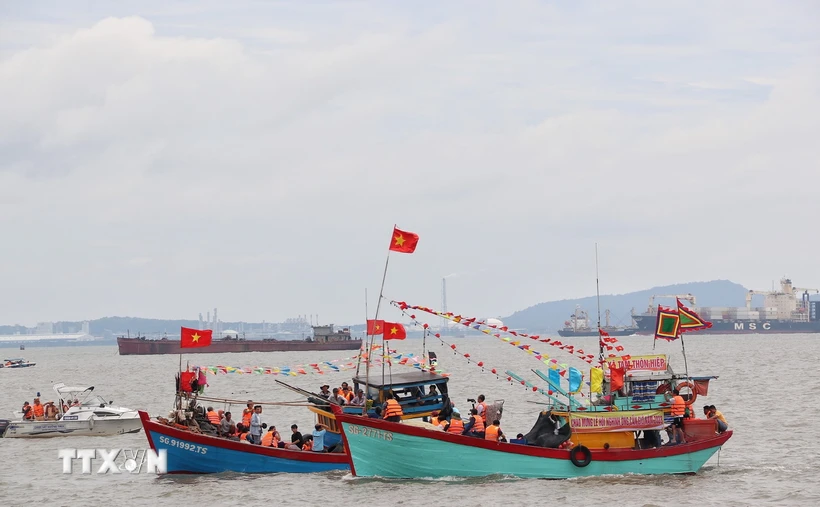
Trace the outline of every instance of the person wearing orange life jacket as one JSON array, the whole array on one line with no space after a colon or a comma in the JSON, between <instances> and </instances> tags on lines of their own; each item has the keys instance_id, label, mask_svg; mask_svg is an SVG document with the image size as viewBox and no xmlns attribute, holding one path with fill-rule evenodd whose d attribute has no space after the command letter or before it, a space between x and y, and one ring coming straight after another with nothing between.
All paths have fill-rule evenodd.
<instances>
[{"instance_id":1,"label":"person wearing orange life jacket","mask_svg":"<svg viewBox=\"0 0 820 507\"><path fill-rule=\"evenodd\" d=\"M246 428L250 428L251 419L254 412L254 406L252 400L248 400L247 405L245 409L243 409L242 416L242 423Z\"/></svg>"},{"instance_id":2,"label":"person wearing orange life jacket","mask_svg":"<svg viewBox=\"0 0 820 507\"><path fill-rule=\"evenodd\" d=\"M487 405L485 401L485 396L482 394L478 396L478 403L475 405L478 415L480 415L485 426L487 422Z\"/></svg>"},{"instance_id":3,"label":"person wearing orange life jacket","mask_svg":"<svg viewBox=\"0 0 820 507\"><path fill-rule=\"evenodd\" d=\"M672 390L670 415L672 416L673 420L671 427L670 441L665 445L673 445L685 443L685 437L683 431L683 422L686 409L686 404L678 389L676 388Z\"/></svg>"},{"instance_id":4,"label":"person wearing orange life jacket","mask_svg":"<svg viewBox=\"0 0 820 507\"><path fill-rule=\"evenodd\" d=\"M248 437L249 433L248 428L241 423L240 423L236 425L236 429L238 438L241 441L248 441Z\"/></svg>"},{"instance_id":5,"label":"person wearing orange life jacket","mask_svg":"<svg viewBox=\"0 0 820 507\"><path fill-rule=\"evenodd\" d=\"M402 417L403 413L402 409L398 401L397 401L391 396L389 396L384 405L383 410L383 419L392 422L400 422Z\"/></svg>"},{"instance_id":6,"label":"person wearing orange life jacket","mask_svg":"<svg viewBox=\"0 0 820 507\"><path fill-rule=\"evenodd\" d=\"M500 420L494 420L492 424L486 427L485 432L485 440L488 440L496 442L502 441L506 441L506 440L500 428Z\"/></svg>"},{"instance_id":7,"label":"person wearing orange life jacket","mask_svg":"<svg viewBox=\"0 0 820 507\"><path fill-rule=\"evenodd\" d=\"M206 415L208 420L212 425L217 426L218 426L221 420L221 419L218 414L213 408L214 407L207 407L207 411Z\"/></svg>"},{"instance_id":8,"label":"person wearing orange life jacket","mask_svg":"<svg viewBox=\"0 0 820 507\"><path fill-rule=\"evenodd\" d=\"M40 398L35 398L32 407L32 413L35 420L40 421L44 420L45 411L44 407L40 402Z\"/></svg>"},{"instance_id":9,"label":"person wearing orange life jacket","mask_svg":"<svg viewBox=\"0 0 820 507\"><path fill-rule=\"evenodd\" d=\"M271 426L268 432L262 437L261 444L264 447L279 447L279 442L280 440L278 432L276 430L275 426Z\"/></svg>"},{"instance_id":10,"label":"person wearing orange life jacket","mask_svg":"<svg viewBox=\"0 0 820 507\"><path fill-rule=\"evenodd\" d=\"M450 421L444 427L444 431L451 434L459 435L463 434L464 430L464 424L458 411L454 410L451 417Z\"/></svg>"},{"instance_id":11,"label":"person wearing orange life jacket","mask_svg":"<svg viewBox=\"0 0 820 507\"><path fill-rule=\"evenodd\" d=\"M446 422L446 420L442 419L441 421L439 418L439 411L433 411L431 414L430 423L434 426L439 426Z\"/></svg>"},{"instance_id":12,"label":"person wearing orange life jacket","mask_svg":"<svg viewBox=\"0 0 820 507\"><path fill-rule=\"evenodd\" d=\"M471 416L469 421L465 428L465 435L481 438L485 438L485 427L484 422L482 418L478 413L477 409L473 408L471 411Z\"/></svg>"},{"instance_id":13,"label":"person wearing orange life jacket","mask_svg":"<svg viewBox=\"0 0 820 507\"><path fill-rule=\"evenodd\" d=\"M25 401L22 408L23 415L23 419L26 420L33 420L34 418L33 411L32 413L32 408L28 401Z\"/></svg>"}]
</instances>

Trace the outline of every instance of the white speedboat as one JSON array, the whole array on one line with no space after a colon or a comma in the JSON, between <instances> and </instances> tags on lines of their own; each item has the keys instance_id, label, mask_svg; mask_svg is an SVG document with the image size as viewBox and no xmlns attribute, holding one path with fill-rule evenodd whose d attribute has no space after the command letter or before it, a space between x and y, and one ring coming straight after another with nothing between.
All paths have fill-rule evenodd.
<instances>
[{"instance_id":1,"label":"white speedboat","mask_svg":"<svg viewBox=\"0 0 820 507\"><path fill-rule=\"evenodd\" d=\"M94 387L74 387L59 383L53 386L56 397L55 404L58 413L56 419L38 421L34 420L24 420L22 411L14 412L15 419L10 422L2 435L6 438L26 438L74 435L85 436L104 436L139 432L142 427L138 412L128 408L115 406L100 396L93 393Z\"/></svg>"},{"instance_id":2,"label":"white speedboat","mask_svg":"<svg viewBox=\"0 0 820 507\"><path fill-rule=\"evenodd\" d=\"M36 363L30 362L25 360L21 358L15 358L11 359L4 359L2 363L0 363L0 368L18 368L31 367L36 365Z\"/></svg>"}]
</instances>

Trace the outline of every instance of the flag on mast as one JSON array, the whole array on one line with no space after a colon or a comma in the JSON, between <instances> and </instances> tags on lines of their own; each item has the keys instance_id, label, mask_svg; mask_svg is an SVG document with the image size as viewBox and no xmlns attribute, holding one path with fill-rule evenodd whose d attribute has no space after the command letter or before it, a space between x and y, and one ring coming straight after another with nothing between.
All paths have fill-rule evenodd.
<instances>
[{"instance_id":1,"label":"flag on mast","mask_svg":"<svg viewBox=\"0 0 820 507\"><path fill-rule=\"evenodd\" d=\"M665 308L659 305L658 306L655 339L664 339L670 341L680 338L681 331L680 328L681 319L677 309Z\"/></svg>"},{"instance_id":2,"label":"flag on mast","mask_svg":"<svg viewBox=\"0 0 820 507\"><path fill-rule=\"evenodd\" d=\"M399 323L384 322L384 340L389 340L393 339L404 340L406 337L406 331L403 325Z\"/></svg>"},{"instance_id":3,"label":"flag on mast","mask_svg":"<svg viewBox=\"0 0 820 507\"><path fill-rule=\"evenodd\" d=\"M190 328L181 327L181 337L180 348L191 348L206 347L211 345L212 337L212 330L198 330Z\"/></svg>"},{"instance_id":4,"label":"flag on mast","mask_svg":"<svg viewBox=\"0 0 820 507\"><path fill-rule=\"evenodd\" d=\"M367 319L367 335L370 336L380 335L384 333L384 326L385 322L382 320L375 320Z\"/></svg>"},{"instance_id":5,"label":"flag on mast","mask_svg":"<svg viewBox=\"0 0 820 507\"><path fill-rule=\"evenodd\" d=\"M677 300L678 313L680 318L680 333L711 328L713 323L707 321L702 318L695 312L688 308L678 299Z\"/></svg>"},{"instance_id":6,"label":"flag on mast","mask_svg":"<svg viewBox=\"0 0 820 507\"><path fill-rule=\"evenodd\" d=\"M411 254L415 251L419 238L418 234L400 230L394 226L394 230L391 239L389 250L392 251Z\"/></svg>"}]
</instances>

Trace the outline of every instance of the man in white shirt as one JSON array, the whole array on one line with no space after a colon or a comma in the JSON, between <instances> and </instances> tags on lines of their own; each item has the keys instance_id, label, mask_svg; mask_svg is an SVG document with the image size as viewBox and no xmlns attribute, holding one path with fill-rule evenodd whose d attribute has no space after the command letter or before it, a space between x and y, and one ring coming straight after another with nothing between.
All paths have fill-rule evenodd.
<instances>
[{"instance_id":1,"label":"man in white shirt","mask_svg":"<svg viewBox=\"0 0 820 507\"><path fill-rule=\"evenodd\" d=\"M251 418L250 430L248 440L255 444L261 444L262 424L261 417L262 409L261 405L256 405L254 408L254 412Z\"/></svg>"}]
</instances>

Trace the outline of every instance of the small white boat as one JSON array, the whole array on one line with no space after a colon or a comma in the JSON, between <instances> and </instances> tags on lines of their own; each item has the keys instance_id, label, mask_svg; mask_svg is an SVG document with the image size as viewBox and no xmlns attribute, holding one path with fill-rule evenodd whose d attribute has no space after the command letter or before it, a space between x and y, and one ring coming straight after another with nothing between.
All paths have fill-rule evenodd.
<instances>
[{"instance_id":1,"label":"small white boat","mask_svg":"<svg viewBox=\"0 0 820 507\"><path fill-rule=\"evenodd\" d=\"M30 367L35 366L36 363L30 362L24 359L20 358L15 358L11 359L4 359L2 363L0 363L0 368L19 368Z\"/></svg>"},{"instance_id":2,"label":"small white boat","mask_svg":"<svg viewBox=\"0 0 820 507\"><path fill-rule=\"evenodd\" d=\"M115 406L100 396L93 393L94 387L72 387L59 382L53 388L56 395L57 418L50 420L24 420L22 411L16 411L14 420L10 421L3 434L4 438L27 438L75 435L80 436L105 436L139 432L142 426L138 412L128 408Z\"/></svg>"}]
</instances>

